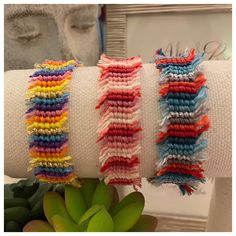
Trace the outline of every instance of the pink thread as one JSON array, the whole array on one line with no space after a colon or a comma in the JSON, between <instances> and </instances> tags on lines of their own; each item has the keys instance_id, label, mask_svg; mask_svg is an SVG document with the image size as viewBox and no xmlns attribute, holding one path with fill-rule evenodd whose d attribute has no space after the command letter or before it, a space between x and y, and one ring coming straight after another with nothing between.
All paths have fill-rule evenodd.
<instances>
[{"instance_id":1,"label":"pink thread","mask_svg":"<svg viewBox=\"0 0 236 236\"><path fill-rule=\"evenodd\" d=\"M100 109L101 118L99 122L98 131L98 138L97 142L101 142L100 156L99 158L101 165L100 172L105 176L104 183L111 184L132 185L136 188L141 186L141 179L139 175L139 167L140 163L139 159L140 149L140 141L141 135L139 134L141 130L140 119L140 101L141 93L139 72L142 65L140 56L126 59L114 59L108 56L102 55L98 65L100 72L99 84L100 88L99 100L96 109Z\"/></svg>"}]
</instances>

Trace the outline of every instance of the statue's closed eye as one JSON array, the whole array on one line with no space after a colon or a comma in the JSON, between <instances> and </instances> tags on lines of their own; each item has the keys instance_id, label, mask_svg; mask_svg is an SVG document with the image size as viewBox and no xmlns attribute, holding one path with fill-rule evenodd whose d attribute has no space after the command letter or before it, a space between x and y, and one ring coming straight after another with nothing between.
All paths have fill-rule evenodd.
<instances>
[{"instance_id":1,"label":"statue's closed eye","mask_svg":"<svg viewBox=\"0 0 236 236\"><path fill-rule=\"evenodd\" d=\"M9 30L8 33L11 39L20 41L25 42L25 41L28 42L41 36L40 30L40 26L38 21L32 18L26 17L22 17L24 18L20 18L14 19L8 22L9 25L8 30Z\"/></svg>"},{"instance_id":2,"label":"statue's closed eye","mask_svg":"<svg viewBox=\"0 0 236 236\"><path fill-rule=\"evenodd\" d=\"M85 33L95 26L96 22L96 16L95 16L88 11L82 11L77 10L67 16L66 25L72 30L79 33Z\"/></svg>"},{"instance_id":3,"label":"statue's closed eye","mask_svg":"<svg viewBox=\"0 0 236 236\"><path fill-rule=\"evenodd\" d=\"M84 23L74 24L71 25L71 28L75 30L86 30L94 26L95 24L95 22L91 23L85 22Z\"/></svg>"},{"instance_id":4,"label":"statue's closed eye","mask_svg":"<svg viewBox=\"0 0 236 236\"><path fill-rule=\"evenodd\" d=\"M18 35L17 39L18 38L20 40L25 40L29 41L39 37L41 34L38 32L27 32L29 33Z\"/></svg>"}]
</instances>

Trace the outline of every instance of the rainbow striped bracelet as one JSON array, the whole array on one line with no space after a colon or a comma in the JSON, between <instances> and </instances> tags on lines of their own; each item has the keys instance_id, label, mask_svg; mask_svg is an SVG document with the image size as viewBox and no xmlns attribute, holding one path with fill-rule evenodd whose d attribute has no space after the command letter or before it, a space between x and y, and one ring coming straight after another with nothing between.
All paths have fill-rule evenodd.
<instances>
[{"instance_id":1,"label":"rainbow striped bracelet","mask_svg":"<svg viewBox=\"0 0 236 236\"><path fill-rule=\"evenodd\" d=\"M186 51L185 54L179 57L166 57L160 48L156 53L156 66L160 71L159 84L160 106L163 118L161 122L157 140L157 146L159 154L159 159L156 165L156 175L148 180L158 186L159 185L168 183L175 184L178 186L182 194L190 194L195 190L199 184L205 182L203 163L205 159L202 151L207 145L207 139L202 137L203 132L209 128L208 108L206 106L207 92L206 79L199 66L202 60L202 55L196 55L195 50Z\"/></svg>"},{"instance_id":2,"label":"rainbow striped bracelet","mask_svg":"<svg viewBox=\"0 0 236 236\"><path fill-rule=\"evenodd\" d=\"M71 162L72 158L69 154L68 139L68 130L67 123L68 117L69 87L69 83L72 78L72 73L75 67L79 66L82 64L74 60L67 61L57 61L47 60L40 64L36 64L34 67L40 69L30 76L30 85L29 85L26 99L28 108L26 115L27 130L29 137L29 155L30 159L29 164L29 171L33 170L34 174L40 181L54 183L69 183L75 185L80 185L77 178L73 171L73 166Z\"/></svg>"},{"instance_id":3,"label":"rainbow striped bracelet","mask_svg":"<svg viewBox=\"0 0 236 236\"><path fill-rule=\"evenodd\" d=\"M140 139L141 124L140 123L140 100L141 94L139 70L142 66L141 57L136 57L125 59L114 59L105 55L102 55L99 61L98 66L101 72L99 80L100 87L98 104L96 108L100 108L100 112L101 118L98 127L98 142L101 142L100 156L99 159L101 167L100 168L100 173L105 176L104 180L106 184L133 185L135 189L141 186L141 179L139 173L139 168L140 162L139 157L141 148Z\"/></svg>"}]
</instances>

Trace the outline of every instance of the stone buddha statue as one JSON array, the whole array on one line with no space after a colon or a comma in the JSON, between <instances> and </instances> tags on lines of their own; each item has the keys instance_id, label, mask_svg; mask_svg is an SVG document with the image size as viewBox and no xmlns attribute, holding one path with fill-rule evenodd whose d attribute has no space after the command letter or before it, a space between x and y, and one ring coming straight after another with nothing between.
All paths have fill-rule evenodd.
<instances>
[{"instance_id":1,"label":"stone buddha statue","mask_svg":"<svg viewBox=\"0 0 236 236\"><path fill-rule=\"evenodd\" d=\"M5 4L5 33L4 38L5 42L4 46L5 60L4 58L5 70L33 68L34 62L40 62L46 59L64 60L75 59L81 60L86 65L96 65L97 63L100 52L100 33L98 21L99 11L99 6L90 4L57 4L53 5L35 4Z\"/></svg>"}]
</instances>

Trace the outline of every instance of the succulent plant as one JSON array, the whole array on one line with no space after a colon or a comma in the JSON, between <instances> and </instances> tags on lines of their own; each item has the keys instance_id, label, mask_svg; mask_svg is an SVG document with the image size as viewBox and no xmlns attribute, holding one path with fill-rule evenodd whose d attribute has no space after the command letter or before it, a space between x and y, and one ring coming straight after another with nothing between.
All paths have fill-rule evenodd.
<instances>
[{"instance_id":1,"label":"succulent plant","mask_svg":"<svg viewBox=\"0 0 236 236\"><path fill-rule=\"evenodd\" d=\"M139 192L133 192L129 194L120 201L117 190L114 186L106 185L104 182L97 179L82 179L82 188L77 188L67 185L65 186L64 197L57 192L49 191L44 194L43 203L44 212L47 220L32 220L25 225L23 229L24 232L94 232L124 232L128 231L135 232L143 232L154 231L158 222L155 217L148 215L141 215L144 207L144 196Z\"/></svg>"},{"instance_id":2,"label":"succulent plant","mask_svg":"<svg viewBox=\"0 0 236 236\"><path fill-rule=\"evenodd\" d=\"M16 183L10 184L4 184L4 227L6 232L18 232L22 231L24 225L31 220L46 220L43 209L43 197L46 192L51 191L57 191L63 193L64 186L48 184L46 183L40 183L36 178L31 178L29 179L21 180Z\"/></svg>"}]
</instances>

